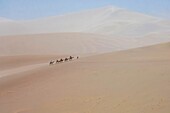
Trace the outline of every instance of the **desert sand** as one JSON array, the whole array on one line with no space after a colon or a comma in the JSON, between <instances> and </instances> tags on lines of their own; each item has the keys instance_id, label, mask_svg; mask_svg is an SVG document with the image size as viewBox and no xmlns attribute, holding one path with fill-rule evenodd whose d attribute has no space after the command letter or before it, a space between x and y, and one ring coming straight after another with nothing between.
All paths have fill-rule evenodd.
<instances>
[{"instance_id":1,"label":"desert sand","mask_svg":"<svg viewBox=\"0 0 170 113\"><path fill-rule=\"evenodd\" d=\"M3 68L0 72L7 70L13 70L13 72L8 71L11 76L5 76L0 78L0 113L169 113L170 109L170 63L170 43L166 43L157 45L109 53L85 57L81 57L80 59L56 65L50 66L46 64L36 67L35 65L46 63L51 59L61 57L59 56L31 56L11 56L13 59L12 65L6 58L0 56L0 61L3 61ZM24 63L19 63L15 61L18 59L28 59L28 61ZM20 68L25 66L25 70Z\"/></svg>"},{"instance_id":2,"label":"desert sand","mask_svg":"<svg viewBox=\"0 0 170 113\"><path fill-rule=\"evenodd\" d=\"M123 36L124 37L114 36L102 35L98 34L86 33L70 33L66 32L60 33L52 33L44 34L28 35L0 36L0 56L5 56L26 55L28 56L33 55L57 55L55 56L62 55L79 55L84 56L98 54L111 52L115 51L126 50L133 48L142 47L166 42L170 42L170 32L165 32L166 31L159 33L159 32L139 37L135 37L135 36L131 37Z\"/></svg>"},{"instance_id":3,"label":"desert sand","mask_svg":"<svg viewBox=\"0 0 170 113\"><path fill-rule=\"evenodd\" d=\"M31 20L16 20L0 17L0 113L170 113L170 59L170 21L165 19L144 14L124 9L110 6L112 7L106 7L50 17L42 18ZM49 66L49 61L70 56L80 56L80 59Z\"/></svg>"}]
</instances>

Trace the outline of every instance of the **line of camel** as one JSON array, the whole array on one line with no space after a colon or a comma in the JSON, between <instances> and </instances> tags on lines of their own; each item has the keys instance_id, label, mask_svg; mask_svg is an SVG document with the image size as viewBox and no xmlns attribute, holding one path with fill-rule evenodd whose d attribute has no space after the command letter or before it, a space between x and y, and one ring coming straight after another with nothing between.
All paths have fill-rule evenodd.
<instances>
[{"instance_id":1,"label":"line of camel","mask_svg":"<svg viewBox=\"0 0 170 113\"><path fill-rule=\"evenodd\" d=\"M49 64L49 65L53 65L56 64L70 61L75 59L79 59L79 56L75 57L71 56L68 57L55 60L51 60Z\"/></svg>"}]
</instances>

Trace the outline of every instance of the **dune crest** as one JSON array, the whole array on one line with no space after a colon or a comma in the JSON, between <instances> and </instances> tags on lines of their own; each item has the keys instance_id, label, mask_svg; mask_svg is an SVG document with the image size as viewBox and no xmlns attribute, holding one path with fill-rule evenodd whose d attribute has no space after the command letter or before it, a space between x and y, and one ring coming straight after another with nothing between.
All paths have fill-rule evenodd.
<instances>
[{"instance_id":1,"label":"dune crest","mask_svg":"<svg viewBox=\"0 0 170 113\"><path fill-rule=\"evenodd\" d=\"M133 36L138 36L145 35L149 33L162 31L166 30L170 30L170 27L164 24L165 23L170 21L159 18L131 11L124 9L112 7L108 7L100 8L74 13L58 16L48 17L39 19L24 21L19 21L1 22L0 25L0 34L1 36L8 35L18 35L35 34L48 33L69 32L77 32L92 33L108 35Z\"/></svg>"}]
</instances>

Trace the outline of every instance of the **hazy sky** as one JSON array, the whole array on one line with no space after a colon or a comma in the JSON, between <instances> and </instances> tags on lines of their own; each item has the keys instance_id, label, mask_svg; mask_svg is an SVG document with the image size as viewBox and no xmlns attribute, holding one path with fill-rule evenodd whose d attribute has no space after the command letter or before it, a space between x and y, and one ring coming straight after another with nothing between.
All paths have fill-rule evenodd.
<instances>
[{"instance_id":1,"label":"hazy sky","mask_svg":"<svg viewBox=\"0 0 170 113\"><path fill-rule=\"evenodd\" d=\"M32 19L44 17L49 16L53 16L67 13L72 12L80 11L82 10L96 8L113 5L111 6L114 6L124 8L131 10L148 14L155 16L166 18L170 19L170 0L0 0L0 17L3 17L18 20Z\"/></svg>"}]
</instances>

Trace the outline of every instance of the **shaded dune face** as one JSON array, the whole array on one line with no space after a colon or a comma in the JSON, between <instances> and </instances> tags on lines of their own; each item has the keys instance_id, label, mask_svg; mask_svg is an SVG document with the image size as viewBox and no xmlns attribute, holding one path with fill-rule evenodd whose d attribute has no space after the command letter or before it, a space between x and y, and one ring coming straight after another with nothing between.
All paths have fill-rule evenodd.
<instances>
[{"instance_id":1,"label":"shaded dune face","mask_svg":"<svg viewBox=\"0 0 170 113\"><path fill-rule=\"evenodd\" d=\"M1 56L18 55L45 55L43 54L50 55L84 55L100 53L110 51L117 47L113 45L113 41L110 40L112 39L107 38L107 36L93 34L75 33L56 33L54 34L47 34L31 35L11 36L0 37L0 54Z\"/></svg>"},{"instance_id":2,"label":"shaded dune face","mask_svg":"<svg viewBox=\"0 0 170 113\"><path fill-rule=\"evenodd\" d=\"M4 56L23 55L79 55L84 56L105 53L114 51L125 50L132 48L135 48L150 45L166 42L170 41L170 37L168 37L170 34L169 32L162 32L160 33L155 33L141 37L135 38L137 37L128 37L112 36L100 35L96 34L78 33L61 33L47 34L27 35L7 36L1 36L0 39L0 56Z\"/></svg>"},{"instance_id":3,"label":"shaded dune face","mask_svg":"<svg viewBox=\"0 0 170 113\"><path fill-rule=\"evenodd\" d=\"M63 113L91 112L96 113L105 113L103 112L112 113L114 112L119 113L125 112L134 113L138 112L153 113L169 113L170 109L169 107L170 103L170 87L169 89L170 81L170 53L168 52L170 49L170 43L169 43L146 47L134 49L123 51L104 54L81 58L73 61L52 66L45 65L42 67L35 68L28 71L21 71L10 76L0 79L0 112L5 113L48 113L46 112L54 113L58 112ZM20 59L25 59L26 56L20 56ZM43 59L42 56L36 56L40 58L38 59ZM33 59L32 62L36 62Z\"/></svg>"}]
</instances>

